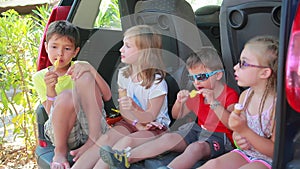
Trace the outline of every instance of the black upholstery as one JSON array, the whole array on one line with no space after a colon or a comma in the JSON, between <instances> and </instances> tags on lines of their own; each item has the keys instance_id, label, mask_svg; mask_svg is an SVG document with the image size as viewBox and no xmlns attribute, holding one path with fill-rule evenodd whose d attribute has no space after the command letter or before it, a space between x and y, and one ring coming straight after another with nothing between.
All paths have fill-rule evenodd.
<instances>
[{"instance_id":1,"label":"black upholstery","mask_svg":"<svg viewBox=\"0 0 300 169\"><path fill-rule=\"evenodd\" d=\"M168 102L168 112L170 119L171 117L171 122L170 126L171 125L174 123L174 119L172 117L172 109L173 105L175 102L177 98L177 94L179 91L180 90L178 85L177 84L177 83L173 77L171 75L167 74L165 78L166 81L168 86L168 96L167 94Z\"/></svg>"},{"instance_id":2,"label":"black upholstery","mask_svg":"<svg viewBox=\"0 0 300 169\"><path fill-rule=\"evenodd\" d=\"M236 0L224 0L221 6L220 15L220 23L221 43L221 47L222 55L226 71L228 85L239 91L241 90L237 86L233 76L233 66L238 62L241 51L245 43L250 39L255 36L260 35L269 35L279 37L280 12L281 6L281 0L279 0L276 2L269 0L242 0L244 1Z\"/></svg>"},{"instance_id":3,"label":"black upholstery","mask_svg":"<svg viewBox=\"0 0 300 169\"><path fill-rule=\"evenodd\" d=\"M200 8L195 11L195 19L197 26L208 38L212 43L216 50L220 53L221 53L220 37L219 18L220 10L220 6L216 5L207 5L209 6L204 6Z\"/></svg>"},{"instance_id":4,"label":"black upholstery","mask_svg":"<svg viewBox=\"0 0 300 169\"><path fill-rule=\"evenodd\" d=\"M147 0L143 1L137 1L135 8L135 13L131 16L125 16L130 18L128 19L122 18L122 24L124 30L132 26L136 25L145 24L150 25L154 27L159 30L162 34L163 40L163 59L165 63L166 67L166 71L175 79L178 84L180 88L186 88L188 85L186 77L185 61L191 52L199 50L202 46L207 45L213 46L212 45L204 33L200 33L196 25L195 20L195 15L192 8L189 3L184 0ZM126 23L123 24L123 21L129 21L130 20L130 24Z\"/></svg>"}]
</instances>

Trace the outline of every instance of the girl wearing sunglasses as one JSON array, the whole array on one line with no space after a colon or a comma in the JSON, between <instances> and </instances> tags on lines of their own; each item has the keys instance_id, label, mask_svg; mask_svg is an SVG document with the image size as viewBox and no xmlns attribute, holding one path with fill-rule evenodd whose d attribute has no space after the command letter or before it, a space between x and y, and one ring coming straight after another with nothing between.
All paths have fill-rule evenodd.
<instances>
[{"instance_id":1,"label":"girl wearing sunglasses","mask_svg":"<svg viewBox=\"0 0 300 169\"><path fill-rule=\"evenodd\" d=\"M232 168L230 169L241 168L271 169L273 153L274 152L275 130L274 117L276 104L276 80L277 70L278 48L278 41L271 37L263 37L252 38L245 46L241 54L240 59L241 61L234 67L237 84L242 87L250 87L240 95L239 101L244 107L242 114L238 115L232 112L229 118L229 126L234 132L233 137L239 148L232 151L216 159L210 161L201 168Z\"/></svg>"},{"instance_id":2,"label":"girl wearing sunglasses","mask_svg":"<svg viewBox=\"0 0 300 169\"><path fill-rule=\"evenodd\" d=\"M200 160L216 157L232 149L232 145L231 140L232 132L227 128L228 124L227 124L230 112L233 111L233 106L238 100L238 94L224 83L223 78L223 66L219 56L216 50L212 48L204 48L196 53L191 54L187 61L187 68L189 73L189 77L192 81L198 93L196 97L191 98L188 90L181 90L177 95L177 99L172 110L172 114L174 118L181 118L193 111L197 115L198 119L197 123L194 122L186 124L180 127L178 131L166 133L154 140L147 142L128 151L123 151L117 155L117 151L109 151L112 149L107 149L105 162L120 169L129 168L129 166L124 166L125 162L134 163L144 159L154 157L168 151L180 152L182 154L176 157L167 167L175 169L191 168ZM104 155L105 151L101 154Z\"/></svg>"}]
</instances>

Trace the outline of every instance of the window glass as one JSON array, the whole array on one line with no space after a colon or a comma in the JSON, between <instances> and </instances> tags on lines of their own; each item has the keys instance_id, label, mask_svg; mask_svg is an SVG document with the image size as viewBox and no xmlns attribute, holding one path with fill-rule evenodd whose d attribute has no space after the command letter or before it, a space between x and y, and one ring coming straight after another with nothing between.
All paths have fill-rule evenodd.
<instances>
[{"instance_id":1,"label":"window glass","mask_svg":"<svg viewBox=\"0 0 300 169\"><path fill-rule=\"evenodd\" d=\"M121 29L121 22L120 15L118 7L118 0L102 0L102 1L99 7L99 13L96 19L94 26L96 28L100 28L117 29ZM194 11L203 6L210 5L221 5L222 1L223 0L185 0L190 3Z\"/></svg>"},{"instance_id":2,"label":"window glass","mask_svg":"<svg viewBox=\"0 0 300 169\"><path fill-rule=\"evenodd\" d=\"M221 5L222 1L223 0L185 0L190 3L194 11L196 11L198 8L209 5Z\"/></svg>"},{"instance_id":3,"label":"window glass","mask_svg":"<svg viewBox=\"0 0 300 169\"><path fill-rule=\"evenodd\" d=\"M117 29L121 29L121 22L120 15L118 7L118 0L102 0L100 5L99 8L99 13L96 19L94 26L96 28L102 28Z\"/></svg>"}]
</instances>

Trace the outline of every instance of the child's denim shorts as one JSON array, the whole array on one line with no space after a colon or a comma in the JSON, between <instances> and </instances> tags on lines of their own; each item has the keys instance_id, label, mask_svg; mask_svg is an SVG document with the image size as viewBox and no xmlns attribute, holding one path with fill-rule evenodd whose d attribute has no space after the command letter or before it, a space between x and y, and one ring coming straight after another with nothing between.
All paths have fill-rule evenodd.
<instances>
[{"instance_id":1,"label":"child's denim shorts","mask_svg":"<svg viewBox=\"0 0 300 169\"><path fill-rule=\"evenodd\" d=\"M228 138L227 137L225 133L217 132L211 132L204 129L200 127L197 123L193 122L182 125L182 126L179 127L178 131L175 132L182 136L187 144L188 145L197 141L204 141L208 143L209 143L211 151L211 158L214 158L232 150L233 149L232 144Z\"/></svg>"}]
</instances>

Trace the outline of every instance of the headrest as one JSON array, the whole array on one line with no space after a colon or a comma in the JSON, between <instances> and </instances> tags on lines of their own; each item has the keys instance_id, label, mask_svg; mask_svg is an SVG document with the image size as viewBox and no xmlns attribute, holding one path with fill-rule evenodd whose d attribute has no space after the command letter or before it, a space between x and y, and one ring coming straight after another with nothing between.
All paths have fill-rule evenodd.
<instances>
[{"instance_id":1,"label":"headrest","mask_svg":"<svg viewBox=\"0 0 300 169\"><path fill-rule=\"evenodd\" d=\"M196 10L195 13L196 16L209 15L214 14L216 12L220 11L220 6L216 5L207 5L209 6L204 6Z\"/></svg>"},{"instance_id":2,"label":"headrest","mask_svg":"<svg viewBox=\"0 0 300 169\"><path fill-rule=\"evenodd\" d=\"M149 0L145 1L138 1L136 4L135 9L135 13L155 12L158 13L164 13L177 16L185 19L193 23L195 22L194 19L194 13L192 8L189 3L184 0L171 0L173 1L167 0Z\"/></svg>"}]
</instances>

